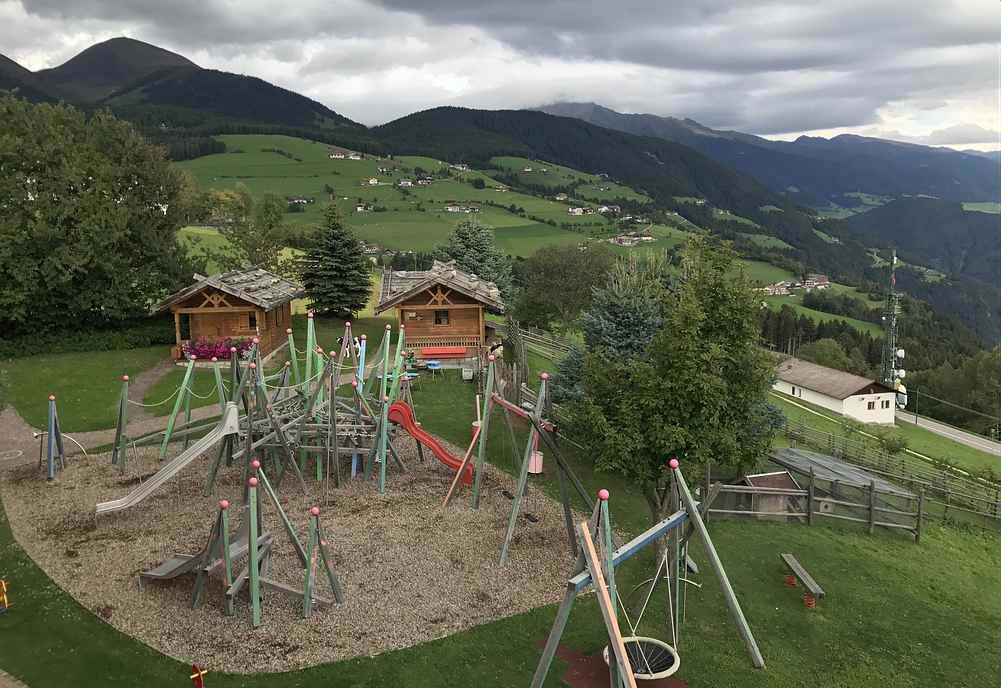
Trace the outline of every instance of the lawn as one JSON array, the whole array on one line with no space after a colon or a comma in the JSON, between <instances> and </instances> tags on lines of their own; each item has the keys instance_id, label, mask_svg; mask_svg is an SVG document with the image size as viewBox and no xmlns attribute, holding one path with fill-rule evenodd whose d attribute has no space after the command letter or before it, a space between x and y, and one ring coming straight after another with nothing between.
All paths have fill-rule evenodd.
<instances>
[{"instance_id":1,"label":"lawn","mask_svg":"<svg viewBox=\"0 0 1001 688\"><path fill-rule=\"evenodd\" d=\"M773 248L782 250L793 249L791 245L777 237L769 235L752 233L744 233L741 236L753 243L764 248Z\"/></svg>"},{"instance_id":2,"label":"lawn","mask_svg":"<svg viewBox=\"0 0 1001 688\"><path fill-rule=\"evenodd\" d=\"M984 466L991 466L997 469L1001 461L998 457L980 451L931 432L922 427L906 423L900 423L895 426L897 431L907 439L909 449L930 458L946 460L965 470L974 471ZM784 395L773 393L770 400L780 408L787 418L802 422L811 427L840 437L845 433L838 414L797 399L796 403L811 409L805 410L796 406Z\"/></svg>"},{"instance_id":3,"label":"lawn","mask_svg":"<svg viewBox=\"0 0 1001 688\"><path fill-rule=\"evenodd\" d=\"M874 337L883 337L883 330L881 326L870 322L844 316L833 314L803 306L801 293L782 296L766 296L762 298L771 310L781 310L782 306L787 305L801 315L805 315L817 323L841 320L862 332L866 332Z\"/></svg>"},{"instance_id":4,"label":"lawn","mask_svg":"<svg viewBox=\"0 0 1001 688\"><path fill-rule=\"evenodd\" d=\"M50 393L56 396L61 429L68 433L89 431L114 427L117 416L117 407L121 389L121 374L134 376L169 358L169 349L165 345L140 349L40 355L0 361L0 398L11 404L21 417L33 427L44 428L47 421L47 398Z\"/></svg>"},{"instance_id":5,"label":"lawn","mask_svg":"<svg viewBox=\"0 0 1001 688\"><path fill-rule=\"evenodd\" d=\"M787 270L765 262L741 259L739 262L743 266L748 279L757 284L765 285L768 284L773 284L780 281L790 281L796 279L795 275Z\"/></svg>"},{"instance_id":6,"label":"lawn","mask_svg":"<svg viewBox=\"0 0 1001 688\"><path fill-rule=\"evenodd\" d=\"M764 671L752 670L696 540L690 553L702 567L702 589L689 591L680 645L683 661L679 677L693 688L738 687L798 688L805 685L899 688L927 685L986 686L995 681L997 658L991 642L1001 621L1001 542L996 536L928 525L918 546L908 538L879 530L871 537L862 528L712 520L711 534L768 665ZM157 688L187 684L188 668L117 632L52 584L13 542L4 516L0 513L0 560L11 589L12 610L0 618L0 666L37 688L63 688L69 678L80 688L142 685ZM277 675L207 675L213 688L282 686L476 686L484 688L527 685L556 610L550 606L408 649ZM434 381L422 380L413 393L423 427L463 446L469 441L475 387L451 373ZM642 499L620 480L594 473L583 458L566 455L591 493L601 486L610 489L613 524L626 534L645 528L648 519ZM563 641L578 652L594 653L606 642L593 595L578 600ZM780 552L793 552L828 592L815 611L804 610L798 591L784 587ZM655 564L649 551L620 568L616 575L622 598L634 611ZM503 420L496 416L490 436L491 455L500 467L512 468ZM638 631L664 639L662 590ZM535 487L555 491L552 468L532 482ZM545 686L558 687L564 663L557 661Z\"/></svg>"},{"instance_id":7,"label":"lawn","mask_svg":"<svg viewBox=\"0 0 1001 688\"><path fill-rule=\"evenodd\" d=\"M964 210L994 214L1001 214L1001 202L964 202L963 205Z\"/></svg>"}]
</instances>

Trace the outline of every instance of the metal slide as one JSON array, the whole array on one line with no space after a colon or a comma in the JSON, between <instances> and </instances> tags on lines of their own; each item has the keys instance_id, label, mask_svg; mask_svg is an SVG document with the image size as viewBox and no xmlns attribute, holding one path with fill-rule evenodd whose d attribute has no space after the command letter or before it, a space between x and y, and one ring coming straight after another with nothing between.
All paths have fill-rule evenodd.
<instances>
[{"instance_id":1,"label":"metal slide","mask_svg":"<svg viewBox=\"0 0 1001 688\"><path fill-rule=\"evenodd\" d=\"M202 454L224 437L238 432L238 410L235 402L228 402L225 411L217 426L191 445L188 449L162 466L158 472L140 485L128 495L119 499L100 503L96 507L97 515L124 510L140 503Z\"/></svg>"}]
</instances>

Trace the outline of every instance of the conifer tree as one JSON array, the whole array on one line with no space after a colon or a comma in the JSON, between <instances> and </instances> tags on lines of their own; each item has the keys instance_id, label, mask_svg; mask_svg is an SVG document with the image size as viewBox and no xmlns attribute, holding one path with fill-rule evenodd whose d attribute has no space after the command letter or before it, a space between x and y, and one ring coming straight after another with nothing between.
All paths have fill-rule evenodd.
<instances>
[{"instance_id":1,"label":"conifer tree","mask_svg":"<svg viewBox=\"0 0 1001 688\"><path fill-rule=\"evenodd\" d=\"M304 288L312 310L317 313L345 317L350 317L365 307L370 293L369 265L363 253L361 244L349 229L343 226L339 213L333 204L326 209L324 224L314 245L307 250L300 263L300 272Z\"/></svg>"}]
</instances>

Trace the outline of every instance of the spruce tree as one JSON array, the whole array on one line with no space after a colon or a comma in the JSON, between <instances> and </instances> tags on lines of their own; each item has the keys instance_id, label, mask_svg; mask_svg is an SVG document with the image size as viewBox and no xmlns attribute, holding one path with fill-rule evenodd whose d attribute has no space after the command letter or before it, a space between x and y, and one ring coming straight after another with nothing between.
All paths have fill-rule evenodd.
<instances>
[{"instance_id":1,"label":"spruce tree","mask_svg":"<svg viewBox=\"0 0 1001 688\"><path fill-rule=\"evenodd\" d=\"M361 244L349 229L343 226L340 216L334 205L329 205L325 212L324 225L315 243L307 250L300 263L300 272L304 289L312 310L317 313L342 317L350 317L365 307L370 293L369 264L363 253Z\"/></svg>"},{"instance_id":2,"label":"spruce tree","mask_svg":"<svg viewBox=\"0 0 1001 688\"><path fill-rule=\"evenodd\" d=\"M512 268L510 259L495 246L493 230L467 219L458 224L445 245L438 246L434 256L442 261L455 260L458 268L494 283L498 288L505 299L510 296L512 287Z\"/></svg>"}]
</instances>

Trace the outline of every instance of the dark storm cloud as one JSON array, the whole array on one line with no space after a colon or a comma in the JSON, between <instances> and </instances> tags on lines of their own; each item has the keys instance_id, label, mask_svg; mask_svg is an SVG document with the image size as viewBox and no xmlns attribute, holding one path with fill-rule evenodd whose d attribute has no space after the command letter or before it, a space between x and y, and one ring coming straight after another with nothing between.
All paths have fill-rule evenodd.
<instances>
[{"instance_id":1,"label":"dark storm cloud","mask_svg":"<svg viewBox=\"0 0 1001 688\"><path fill-rule=\"evenodd\" d=\"M26 12L68 36L88 31L103 38L122 33L181 52L195 52L208 65L254 73L319 98L336 109L357 107L369 122L405 114L405 108L454 103L491 107L532 106L555 100L593 100L621 110L690 116L711 126L734 128L765 134L882 124L888 129L907 126L907 122L880 122L881 113L892 107L912 113L926 130L956 124L939 116L957 101L971 102L992 90L997 87L997 42L1001 32L1001 4L995 0L925 0L915 3L884 0L787 0L783 2L736 0L583 2L579 0L302 0L278 5L271 0L19 0ZM57 45L47 54L63 56ZM981 116L981 125L996 126Z\"/></svg>"}]
</instances>

